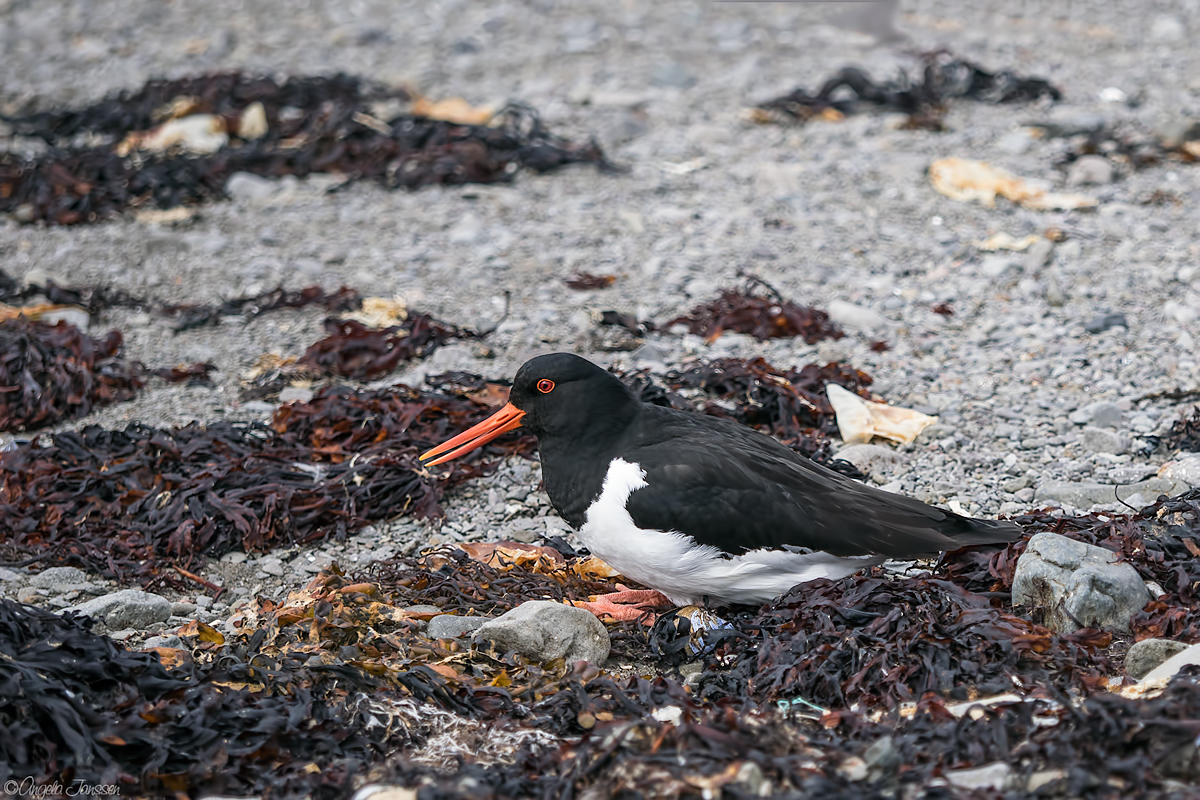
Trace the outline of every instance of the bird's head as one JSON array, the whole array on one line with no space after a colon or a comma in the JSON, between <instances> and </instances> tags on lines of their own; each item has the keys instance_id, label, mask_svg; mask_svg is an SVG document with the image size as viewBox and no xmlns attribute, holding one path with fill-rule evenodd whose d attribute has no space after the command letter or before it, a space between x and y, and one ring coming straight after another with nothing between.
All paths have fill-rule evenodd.
<instances>
[{"instance_id":1,"label":"bird's head","mask_svg":"<svg viewBox=\"0 0 1200 800\"><path fill-rule=\"evenodd\" d=\"M554 353L533 358L524 364L516 373L508 403L485 421L421 455L421 460L433 465L451 460L483 445L507 431L523 426L542 440L548 436L566 442L578 442L593 436L606 436L614 425L622 425L639 404L630 391L615 376L583 358L567 353Z\"/></svg>"}]
</instances>

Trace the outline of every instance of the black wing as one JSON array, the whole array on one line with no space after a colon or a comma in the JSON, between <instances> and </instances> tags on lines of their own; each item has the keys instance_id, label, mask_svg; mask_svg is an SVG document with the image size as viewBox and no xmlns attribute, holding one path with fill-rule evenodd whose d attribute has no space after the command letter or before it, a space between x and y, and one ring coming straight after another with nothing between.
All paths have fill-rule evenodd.
<instances>
[{"instance_id":1,"label":"black wing","mask_svg":"<svg viewBox=\"0 0 1200 800\"><path fill-rule=\"evenodd\" d=\"M677 531L733 554L764 547L799 546L843 556L874 554L895 557L926 555L966 545L1013 541L1023 533L1015 523L966 518L910 498L869 487L816 464L762 434L734 423L677 413L655 416L660 426L659 442L626 452L624 457L644 468L648 485L633 492L626 506L638 527Z\"/></svg>"}]
</instances>

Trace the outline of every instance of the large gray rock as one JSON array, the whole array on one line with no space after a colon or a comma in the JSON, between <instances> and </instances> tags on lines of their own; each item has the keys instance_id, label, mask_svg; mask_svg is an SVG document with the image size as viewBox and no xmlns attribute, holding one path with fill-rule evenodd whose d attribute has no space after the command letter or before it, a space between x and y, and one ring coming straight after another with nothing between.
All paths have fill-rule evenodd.
<instances>
[{"instance_id":1,"label":"large gray rock","mask_svg":"<svg viewBox=\"0 0 1200 800\"><path fill-rule=\"evenodd\" d=\"M1032 607L1034 620L1059 632L1066 633L1084 627L1129 632L1131 617L1152 598L1141 577L1130 564L1117 561L1117 555L1111 551L1051 533L1040 533L1033 537L1018 562L1012 588L1013 605Z\"/></svg>"},{"instance_id":2,"label":"large gray rock","mask_svg":"<svg viewBox=\"0 0 1200 800\"><path fill-rule=\"evenodd\" d=\"M171 615L171 604L166 598L144 591L132 589L126 589L93 599L64 610L77 612L89 616L114 631L129 628L140 629L157 622L166 622Z\"/></svg>"},{"instance_id":3,"label":"large gray rock","mask_svg":"<svg viewBox=\"0 0 1200 800\"><path fill-rule=\"evenodd\" d=\"M563 657L569 664L582 659L601 666L607 659L610 648L609 634L603 624L591 613L583 609L552 601L527 601L516 608L481 626L476 635L477 639L490 640L498 650L506 652L514 650L532 660L544 662Z\"/></svg>"},{"instance_id":4,"label":"large gray rock","mask_svg":"<svg viewBox=\"0 0 1200 800\"><path fill-rule=\"evenodd\" d=\"M1147 639L1132 644L1125 657L1125 670L1128 675L1135 680L1140 680L1152 671L1182 651L1188 649L1188 645L1178 641L1162 639Z\"/></svg>"}]
</instances>

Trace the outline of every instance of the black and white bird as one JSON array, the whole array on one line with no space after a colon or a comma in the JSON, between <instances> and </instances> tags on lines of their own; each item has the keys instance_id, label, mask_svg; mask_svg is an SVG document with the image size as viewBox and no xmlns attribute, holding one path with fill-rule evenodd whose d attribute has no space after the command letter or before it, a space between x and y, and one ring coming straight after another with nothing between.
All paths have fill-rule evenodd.
<instances>
[{"instance_id":1,"label":"black and white bird","mask_svg":"<svg viewBox=\"0 0 1200 800\"><path fill-rule=\"evenodd\" d=\"M552 504L590 550L622 574L656 591L626 591L604 596L588 606L594 612L628 620L645 613L638 608L620 603L693 605L767 602L800 583L819 578L837 579L888 559L927 556L966 545L1008 542L1019 538L1023 530L1012 522L969 518L854 481L809 460L762 433L728 420L644 404L613 374L576 355L561 353L538 356L523 365L515 377L508 404L488 419L420 456L433 465L454 459L515 428L523 427L537 436L544 484Z\"/></svg>"}]
</instances>

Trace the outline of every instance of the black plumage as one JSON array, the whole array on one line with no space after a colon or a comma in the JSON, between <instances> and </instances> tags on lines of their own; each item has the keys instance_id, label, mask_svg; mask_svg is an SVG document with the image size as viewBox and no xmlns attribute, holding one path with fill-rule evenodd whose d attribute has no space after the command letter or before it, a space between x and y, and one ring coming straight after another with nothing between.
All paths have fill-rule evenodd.
<instances>
[{"instance_id":1,"label":"black plumage","mask_svg":"<svg viewBox=\"0 0 1200 800\"><path fill-rule=\"evenodd\" d=\"M526 412L521 425L538 436L545 487L554 507L572 527L581 528L588 507L599 496L609 463L618 456L643 467L648 485L632 493L626 506L638 528L683 532L697 541L736 554L759 548L791 545L843 556L874 554L898 558L932 554L966 545L1011 541L1021 536L1021 528L1010 522L967 518L908 497L871 487L832 471L792 451L767 435L728 420L642 403L615 376L581 358L565 353L532 358L517 374L509 402ZM547 395L536 391L537 380L554 379L556 388Z\"/></svg>"},{"instance_id":2,"label":"black plumage","mask_svg":"<svg viewBox=\"0 0 1200 800\"><path fill-rule=\"evenodd\" d=\"M555 508L571 526L582 532L589 547L626 574L675 598L705 598L723 602L744 602L773 596L793 584L816 577L845 575L886 558L914 558L969 545L1014 541L1023 533L1015 523L970 518L854 481L815 463L761 433L728 420L641 403L617 377L580 357L562 353L535 357L518 370L507 406L490 420L424 455L451 459L518 425L537 435L545 488ZM621 485L606 488L606 478Z\"/></svg>"}]
</instances>

